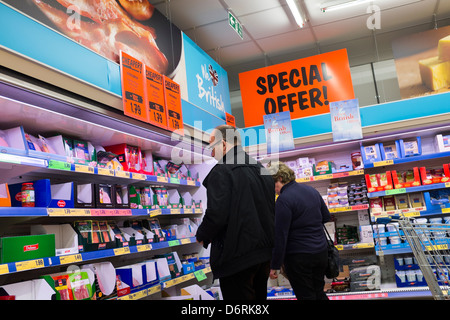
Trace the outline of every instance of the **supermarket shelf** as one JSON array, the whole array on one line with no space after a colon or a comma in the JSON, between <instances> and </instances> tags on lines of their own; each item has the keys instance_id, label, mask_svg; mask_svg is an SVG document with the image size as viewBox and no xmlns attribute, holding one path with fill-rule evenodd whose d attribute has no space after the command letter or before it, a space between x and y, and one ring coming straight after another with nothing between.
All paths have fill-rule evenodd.
<instances>
[{"instance_id":1,"label":"supermarket shelf","mask_svg":"<svg viewBox=\"0 0 450 320\"><path fill-rule=\"evenodd\" d=\"M353 244L346 244L344 245L338 244L334 246L340 251L348 250L363 249L374 248L374 244L372 243L357 243Z\"/></svg>"},{"instance_id":2,"label":"supermarket shelf","mask_svg":"<svg viewBox=\"0 0 450 320\"><path fill-rule=\"evenodd\" d=\"M203 210L200 208L166 208L144 209L115 209L87 208L82 209L80 208L56 208L34 207L0 207L0 217L65 217L125 217L130 216L134 217L139 216L145 216L153 217L163 215L194 214L202 214Z\"/></svg>"},{"instance_id":3,"label":"supermarket shelf","mask_svg":"<svg viewBox=\"0 0 450 320\"><path fill-rule=\"evenodd\" d=\"M349 292L327 293L328 298L331 300L358 300L377 299L381 300L390 299L399 299L422 298L432 298L432 295L427 286L423 287L419 287L397 288L396 287L383 289L383 284L381 290L366 291L356 292ZM296 300L295 295L282 293L278 296L268 296L268 300ZM440 287L444 290L448 290L448 287Z\"/></svg>"},{"instance_id":4,"label":"supermarket shelf","mask_svg":"<svg viewBox=\"0 0 450 320\"><path fill-rule=\"evenodd\" d=\"M58 266L95 260L99 259L108 258L125 255L161 249L194 243L196 243L196 238L194 237L180 239L134 246L100 250L96 251L86 252L62 256L49 257L31 260L7 263L5 264L0 264L0 275L7 275L13 273L32 270L41 268Z\"/></svg>"},{"instance_id":5,"label":"supermarket shelf","mask_svg":"<svg viewBox=\"0 0 450 320\"><path fill-rule=\"evenodd\" d=\"M353 206L350 206L334 208L329 208L329 212L332 213L344 212L348 212L362 210L367 210L369 207L369 205L357 205Z\"/></svg>"},{"instance_id":6,"label":"supermarket shelf","mask_svg":"<svg viewBox=\"0 0 450 320\"><path fill-rule=\"evenodd\" d=\"M372 198L385 196L401 194L419 192L441 189L450 187L450 183L446 182L448 183L440 183L425 185L414 187L395 189L382 191L372 192L367 193L368 198Z\"/></svg>"},{"instance_id":7,"label":"supermarket shelf","mask_svg":"<svg viewBox=\"0 0 450 320\"><path fill-rule=\"evenodd\" d=\"M351 176L364 175L364 170L353 170L355 171L350 171L334 173L330 174L320 175L301 178L296 179L296 182L301 183L311 182L315 181L319 181L335 179L349 177Z\"/></svg>"},{"instance_id":8,"label":"supermarket shelf","mask_svg":"<svg viewBox=\"0 0 450 320\"><path fill-rule=\"evenodd\" d=\"M413 162L429 160L443 158L450 156L450 152L443 152L439 153L436 153L423 155L404 158L399 159L389 160L380 161L372 163L365 163L364 166L365 169L378 167L385 166L395 165L400 164Z\"/></svg>"},{"instance_id":9,"label":"supermarket shelf","mask_svg":"<svg viewBox=\"0 0 450 320\"><path fill-rule=\"evenodd\" d=\"M117 300L139 300L160 292L164 289L178 285L194 279L196 279L199 283L207 278L207 274L211 273L211 268L207 266L207 268L196 271L173 279L162 282L159 284L151 286L152 287L142 289L124 296L117 297Z\"/></svg>"},{"instance_id":10,"label":"supermarket shelf","mask_svg":"<svg viewBox=\"0 0 450 320\"><path fill-rule=\"evenodd\" d=\"M51 170L68 173L69 172L73 173L88 174L99 176L126 179L135 182L150 182L153 184L180 186L200 187L201 185L200 180L186 179L181 179L177 177L161 175L150 175L119 170L112 170L80 164L76 164L53 159L42 159L24 155L20 155L21 151L17 149L17 154L10 154L0 153L0 163L8 164L12 166L17 165L34 167L38 170L46 169Z\"/></svg>"}]
</instances>

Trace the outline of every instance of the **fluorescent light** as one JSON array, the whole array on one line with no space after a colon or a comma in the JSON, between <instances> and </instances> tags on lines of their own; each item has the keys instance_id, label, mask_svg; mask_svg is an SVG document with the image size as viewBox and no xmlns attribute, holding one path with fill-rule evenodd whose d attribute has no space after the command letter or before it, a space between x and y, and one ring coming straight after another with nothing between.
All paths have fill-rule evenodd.
<instances>
[{"instance_id":1,"label":"fluorescent light","mask_svg":"<svg viewBox=\"0 0 450 320\"><path fill-rule=\"evenodd\" d=\"M305 23L305 22L302 16L302 13L299 8L295 2L295 0L286 0L287 3L292 13L297 24L300 28L303 28Z\"/></svg>"},{"instance_id":2,"label":"fluorescent light","mask_svg":"<svg viewBox=\"0 0 450 320\"><path fill-rule=\"evenodd\" d=\"M333 1L322 4L320 8L322 12L326 12L345 8L350 7L364 3L371 2L375 1L373 0L359 0L345 1L339 0L341 1Z\"/></svg>"}]
</instances>

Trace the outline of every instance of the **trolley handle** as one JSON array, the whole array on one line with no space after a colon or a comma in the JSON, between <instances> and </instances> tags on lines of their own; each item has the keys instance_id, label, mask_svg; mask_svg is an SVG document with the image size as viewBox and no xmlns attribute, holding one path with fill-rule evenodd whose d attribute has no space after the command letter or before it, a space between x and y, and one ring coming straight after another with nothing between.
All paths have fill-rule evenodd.
<instances>
[{"instance_id":1,"label":"trolley handle","mask_svg":"<svg viewBox=\"0 0 450 320\"><path fill-rule=\"evenodd\" d=\"M387 217L377 218L376 222L379 224L387 224L393 221L397 221L401 218L400 217L399 215L391 215L393 216Z\"/></svg>"}]
</instances>

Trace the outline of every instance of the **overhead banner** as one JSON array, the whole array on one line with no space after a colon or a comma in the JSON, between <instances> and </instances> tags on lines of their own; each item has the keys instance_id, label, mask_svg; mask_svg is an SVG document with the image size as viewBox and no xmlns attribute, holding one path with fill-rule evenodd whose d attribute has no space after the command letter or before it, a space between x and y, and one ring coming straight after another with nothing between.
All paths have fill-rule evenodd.
<instances>
[{"instance_id":1,"label":"overhead banner","mask_svg":"<svg viewBox=\"0 0 450 320\"><path fill-rule=\"evenodd\" d=\"M246 72L239 74L245 126L248 127L262 125L264 115L288 111L293 119L322 114L330 112L329 106L330 102L354 99L354 93L346 48L341 50L335 51Z\"/></svg>"},{"instance_id":2,"label":"overhead banner","mask_svg":"<svg viewBox=\"0 0 450 320\"><path fill-rule=\"evenodd\" d=\"M438 29L434 29L396 39L392 42L392 46L395 62L401 98L406 99L430 94L446 92L450 90L450 26L446 26Z\"/></svg>"}]
</instances>

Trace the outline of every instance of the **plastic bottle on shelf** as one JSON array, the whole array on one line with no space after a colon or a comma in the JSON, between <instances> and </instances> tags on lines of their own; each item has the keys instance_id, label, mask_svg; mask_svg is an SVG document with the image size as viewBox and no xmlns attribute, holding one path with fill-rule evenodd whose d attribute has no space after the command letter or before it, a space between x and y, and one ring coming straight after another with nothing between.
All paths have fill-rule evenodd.
<instances>
[{"instance_id":1,"label":"plastic bottle on shelf","mask_svg":"<svg viewBox=\"0 0 450 320\"><path fill-rule=\"evenodd\" d=\"M24 183L22 184L21 195L22 207L35 207L35 191L33 185L33 183Z\"/></svg>"}]
</instances>

